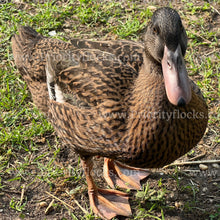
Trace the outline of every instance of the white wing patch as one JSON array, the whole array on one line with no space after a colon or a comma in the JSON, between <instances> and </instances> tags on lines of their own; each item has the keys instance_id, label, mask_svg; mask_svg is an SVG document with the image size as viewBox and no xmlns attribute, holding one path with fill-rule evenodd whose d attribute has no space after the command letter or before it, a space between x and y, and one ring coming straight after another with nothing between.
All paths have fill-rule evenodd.
<instances>
[{"instance_id":1,"label":"white wing patch","mask_svg":"<svg viewBox=\"0 0 220 220\"><path fill-rule=\"evenodd\" d=\"M64 103L66 101L64 97L63 93L60 87L56 84L55 85L55 93L56 101L60 103Z\"/></svg>"},{"instance_id":2,"label":"white wing patch","mask_svg":"<svg viewBox=\"0 0 220 220\"><path fill-rule=\"evenodd\" d=\"M47 80L47 84L49 96L50 99L56 101L60 103L64 103L65 101L65 99L61 89L60 86L57 85L55 79L56 79L56 75L54 70L52 66L53 62L52 55L48 53L46 59L46 65L45 67Z\"/></svg>"}]
</instances>

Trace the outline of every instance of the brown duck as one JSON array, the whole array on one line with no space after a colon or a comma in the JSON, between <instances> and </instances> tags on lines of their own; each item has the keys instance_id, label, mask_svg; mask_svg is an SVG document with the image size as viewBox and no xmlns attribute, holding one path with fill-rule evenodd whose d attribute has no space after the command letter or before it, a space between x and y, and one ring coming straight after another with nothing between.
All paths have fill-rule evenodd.
<instances>
[{"instance_id":1,"label":"brown duck","mask_svg":"<svg viewBox=\"0 0 220 220\"><path fill-rule=\"evenodd\" d=\"M60 137L80 155L87 181L90 204L96 214L105 219L110 219L117 215L130 216L131 212L127 194L116 190L102 189L97 188L90 173L92 168L92 156L98 155L105 157L104 170L104 175L108 183L112 188L116 185L127 188L139 189L141 179L149 175L148 171L141 168L154 168L161 167L172 162L187 152L199 142L203 135L207 125L208 115L208 109L200 90L188 77L184 61L184 57L187 46L187 36L178 13L174 10L166 7L156 10L146 30L144 45L129 41L101 41L97 42L76 39L69 43L44 37L29 27L20 27L19 34L12 37L12 46L15 62L24 79L27 83L36 106L48 116Z\"/></svg>"}]
</instances>

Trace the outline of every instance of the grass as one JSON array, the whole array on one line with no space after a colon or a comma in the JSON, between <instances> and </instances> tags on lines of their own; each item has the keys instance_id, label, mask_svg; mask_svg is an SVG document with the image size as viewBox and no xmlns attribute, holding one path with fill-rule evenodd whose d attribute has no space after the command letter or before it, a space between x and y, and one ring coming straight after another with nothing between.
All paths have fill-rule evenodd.
<instances>
[{"instance_id":1,"label":"grass","mask_svg":"<svg viewBox=\"0 0 220 220\"><path fill-rule=\"evenodd\" d=\"M10 3L0 4L0 37L1 41L0 54L0 159L0 203L4 211L0 212L0 217L7 213L12 216L28 217L29 212L36 216L37 205L41 199L50 200L43 195L45 190L50 190L68 203L75 207L75 212L56 201L52 213L65 212L63 219L96 219L87 205L89 204L86 195L86 183L76 155L73 161L73 165L66 161L62 161L62 157L65 153L50 124L32 103L31 98L26 85L19 74L14 64L11 48L10 38L17 30L18 25L29 25L45 36L49 36L50 31L56 30L55 37L66 41L74 37L81 37L97 39L125 39L140 40L144 29L153 11L160 6L156 4L148 5L133 1L112 1L71 0L67 1L46 1L42 3L35 1L27 1L19 3ZM218 129L219 125L220 111L219 103L220 91L219 34L219 26L214 25L214 15L218 9L216 0L210 3L206 1L196 2L189 2L185 0L182 4L173 2L170 6L176 8L182 8L179 12L184 22L189 39L186 62L190 76L197 82L205 97L209 106L209 127L203 140L206 146L216 149L220 141ZM168 198L171 191L176 187L176 192L181 198L181 193L192 197L194 201L187 200L181 213L188 220L192 209L202 207L205 218L216 219L220 216L219 206L212 208L198 203L199 195L198 188L193 186L188 182L184 185L186 180L182 177L173 178L168 175L171 185L158 179L154 181L150 179L149 183L145 184L143 190L134 195L134 201L131 207L135 215L130 219L167 219L174 215L178 216L179 210ZM86 210L86 214L74 203L74 199L81 201L81 206ZM41 216L34 219L47 218L41 210ZM214 151L209 153L210 157L217 157ZM36 201L34 206L30 204L31 200ZM21 194L23 189L24 193L23 198ZM195 153L199 152L198 148Z\"/></svg>"},{"instance_id":2,"label":"grass","mask_svg":"<svg viewBox=\"0 0 220 220\"><path fill-rule=\"evenodd\" d=\"M138 203L138 212L136 213L136 217L133 219L144 219L148 218L157 219L165 219L164 214L165 202L166 188L162 185L161 180L161 178L158 182L158 185L159 189L150 188L149 182L148 184L147 182L145 186L144 186L142 191L138 191L136 194L136 198ZM161 216L161 218L157 217L155 214L155 212L160 212Z\"/></svg>"}]
</instances>

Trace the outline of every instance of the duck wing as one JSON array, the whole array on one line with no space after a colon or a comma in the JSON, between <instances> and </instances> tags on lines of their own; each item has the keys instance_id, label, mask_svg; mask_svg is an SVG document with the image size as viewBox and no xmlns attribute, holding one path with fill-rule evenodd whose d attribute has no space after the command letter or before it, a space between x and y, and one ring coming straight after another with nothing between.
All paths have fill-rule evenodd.
<instances>
[{"instance_id":1,"label":"duck wing","mask_svg":"<svg viewBox=\"0 0 220 220\"><path fill-rule=\"evenodd\" d=\"M132 41L125 40L111 41L96 41L80 39L72 39L71 42L74 47L80 49L95 49L113 54L124 63L129 65L135 69L137 71L139 71L141 66L143 63L143 58L144 46L143 44Z\"/></svg>"},{"instance_id":2,"label":"duck wing","mask_svg":"<svg viewBox=\"0 0 220 220\"><path fill-rule=\"evenodd\" d=\"M131 67L125 64L112 54L97 50L86 49L82 50L76 50L70 55L58 53L58 54L51 52L47 54L46 63L46 68L47 82L50 99L49 105L51 116L51 121L61 137L68 143L72 145L76 151L84 155L102 155L106 156L110 155L117 155L119 150L118 148L119 142L125 131L126 127L126 117L118 117L118 114L126 113L128 107L125 100L133 86L134 82L137 77L137 72ZM67 56L72 58L67 62Z\"/></svg>"},{"instance_id":3,"label":"duck wing","mask_svg":"<svg viewBox=\"0 0 220 220\"><path fill-rule=\"evenodd\" d=\"M70 44L56 39L47 38L43 36L30 27L20 26L18 29L19 34L12 36L12 47L15 63L20 73L27 84L30 91L32 95L32 98L36 106L43 112L47 115L48 109L48 97L49 99L47 88L45 67L46 63L46 54L51 51L54 51L58 54L64 51L71 55L71 51L78 50L93 49L103 51L112 54L115 58L120 60L124 63L130 65L134 70L134 71L138 72L143 62L142 51L143 53L143 45L135 42L129 41L97 41L73 39Z\"/></svg>"}]
</instances>

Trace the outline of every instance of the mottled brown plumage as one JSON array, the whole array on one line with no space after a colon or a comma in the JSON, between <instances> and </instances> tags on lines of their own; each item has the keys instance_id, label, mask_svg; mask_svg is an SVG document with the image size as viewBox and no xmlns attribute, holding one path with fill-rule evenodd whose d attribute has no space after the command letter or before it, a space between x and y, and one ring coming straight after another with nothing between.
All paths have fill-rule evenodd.
<instances>
[{"instance_id":1,"label":"mottled brown plumage","mask_svg":"<svg viewBox=\"0 0 220 220\"><path fill-rule=\"evenodd\" d=\"M92 156L98 155L116 160L131 166L147 168L161 167L172 162L187 152L197 144L202 137L207 126L208 114L207 106L198 87L188 78L183 59L187 45L187 37L177 12L169 8L162 8L155 12L146 32L144 45L129 41L103 41L95 42L87 40L73 40L69 43L47 38L42 36L29 27L20 27L19 34L12 37L12 45L15 62L24 79L27 83L36 106L48 115L58 134L86 161ZM99 209L96 203L100 199L94 199L90 192L94 190L94 185L89 174L86 174L88 182L90 201L95 212L104 218L111 218L114 214L109 215ZM115 211L116 214L127 215L131 212Z\"/></svg>"}]
</instances>

